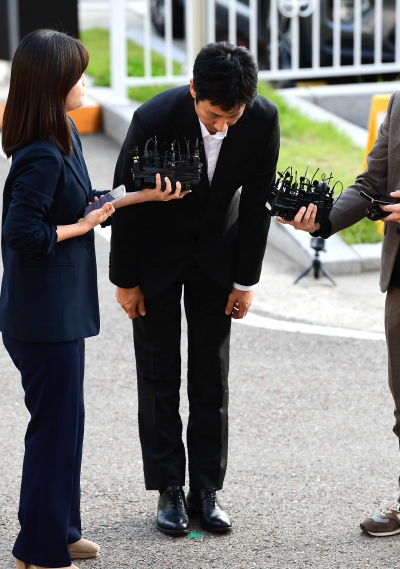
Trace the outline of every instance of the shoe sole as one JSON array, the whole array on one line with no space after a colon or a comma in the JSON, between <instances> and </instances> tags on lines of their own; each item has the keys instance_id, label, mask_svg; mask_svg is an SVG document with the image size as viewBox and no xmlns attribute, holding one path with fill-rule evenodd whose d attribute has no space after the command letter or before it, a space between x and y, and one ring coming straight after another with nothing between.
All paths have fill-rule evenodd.
<instances>
[{"instance_id":1,"label":"shoe sole","mask_svg":"<svg viewBox=\"0 0 400 569\"><path fill-rule=\"evenodd\" d=\"M384 532L374 533L366 529L364 525L361 522L360 526L363 531L367 534L371 536L378 537L382 537L391 536L400 533L400 528L394 531L390 532Z\"/></svg>"},{"instance_id":2,"label":"shoe sole","mask_svg":"<svg viewBox=\"0 0 400 569\"><path fill-rule=\"evenodd\" d=\"M157 525L156 524L157 529L161 532L167 535L174 536L179 536L186 535L188 534L190 530L189 529L183 530L169 530L162 528Z\"/></svg>"},{"instance_id":3,"label":"shoe sole","mask_svg":"<svg viewBox=\"0 0 400 569\"><path fill-rule=\"evenodd\" d=\"M226 533L231 531L233 527L220 528L216 528L213 526L208 526L200 521L200 527L206 531L207 531L215 533ZM197 510L189 506L187 506L187 512L189 517L192 518L200 517L198 514Z\"/></svg>"},{"instance_id":4,"label":"shoe sole","mask_svg":"<svg viewBox=\"0 0 400 569\"><path fill-rule=\"evenodd\" d=\"M94 558L98 557L99 553L99 552L94 554L92 553L86 553L88 554L82 553L76 553L70 552L71 559L75 560L84 559Z\"/></svg>"},{"instance_id":5,"label":"shoe sole","mask_svg":"<svg viewBox=\"0 0 400 569\"><path fill-rule=\"evenodd\" d=\"M201 528L207 531L214 533L227 533L231 531L233 527L217 528L213 527L209 527L204 524L200 523Z\"/></svg>"}]
</instances>

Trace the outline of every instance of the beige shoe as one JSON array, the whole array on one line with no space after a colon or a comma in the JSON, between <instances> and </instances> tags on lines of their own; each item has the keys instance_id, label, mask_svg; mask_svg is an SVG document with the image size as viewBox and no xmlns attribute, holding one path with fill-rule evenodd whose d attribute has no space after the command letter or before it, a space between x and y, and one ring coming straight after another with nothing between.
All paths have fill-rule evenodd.
<instances>
[{"instance_id":1,"label":"beige shoe","mask_svg":"<svg viewBox=\"0 0 400 569\"><path fill-rule=\"evenodd\" d=\"M31 564L23 562L17 559L15 559L16 563L16 569L34 569L34 566Z\"/></svg>"},{"instance_id":2,"label":"beige shoe","mask_svg":"<svg viewBox=\"0 0 400 569\"><path fill-rule=\"evenodd\" d=\"M98 544L82 538L78 541L69 545L68 547L71 555L71 559L84 559L96 557L99 553L100 547Z\"/></svg>"}]
</instances>

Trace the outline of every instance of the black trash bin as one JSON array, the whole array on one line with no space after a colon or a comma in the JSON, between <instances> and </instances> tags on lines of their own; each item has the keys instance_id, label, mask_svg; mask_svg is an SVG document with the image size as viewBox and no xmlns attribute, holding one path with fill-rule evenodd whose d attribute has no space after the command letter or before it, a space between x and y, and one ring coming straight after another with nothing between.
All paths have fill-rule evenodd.
<instances>
[{"instance_id":1,"label":"black trash bin","mask_svg":"<svg viewBox=\"0 0 400 569\"><path fill-rule=\"evenodd\" d=\"M78 0L0 0L0 13L3 17L0 20L0 59L11 60L18 45L21 39L34 30L42 28L50 28L65 32L75 37L79 37L78 14Z\"/></svg>"}]
</instances>

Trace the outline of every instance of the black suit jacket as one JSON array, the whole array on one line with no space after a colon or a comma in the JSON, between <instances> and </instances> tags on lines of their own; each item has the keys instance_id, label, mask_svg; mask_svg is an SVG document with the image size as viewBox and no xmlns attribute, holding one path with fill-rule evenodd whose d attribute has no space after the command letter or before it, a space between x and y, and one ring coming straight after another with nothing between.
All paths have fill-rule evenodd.
<instances>
[{"instance_id":1,"label":"black suit jacket","mask_svg":"<svg viewBox=\"0 0 400 569\"><path fill-rule=\"evenodd\" d=\"M269 191L274 181L279 149L279 126L276 105L258 94L252 107L246 109L235 125L230 127L222 145L211 185L209 188L205 153L201 152L203 167L200 185L193 187L193 192L182 199L165 202L149 202L118 209L113 217L110 263L110 280L119 287L130 288L139 284L147 298L158 294L176 279L192 257L207 274L230 291L234 281L242 285L253 285L259 280L270 220L265 207ZM188 85L167 90L145 103L135 112L116 166L114 186L124 183L128 191L135 191L131 170L133 145L138 146L141 155L147 140L156 135L159 147L177 140L183 148L185 138L194 144L196 137L202 142L201 130Z\"/></svg>"},{"instance_id":2,"label":"black suit jacket","mask_svg":"<svg viewBox=\"0 0 400 569\"><path fill-rule=\"evenodd\" d=\"M99 333L99 313L97 289L97 278L93 229L85 235L57 242L56 226L74 223L83 216L86 205L93 200L93 192L81 149L78 133L72 124L74 153L64 156L50 137L42 141L34 140L14 153L11 168L5 184L3 198L2 238L1 243L4 269L0 299L0 330L8 337L25 342L64 342L95 335Z\"/></svg>"}]
</instances>

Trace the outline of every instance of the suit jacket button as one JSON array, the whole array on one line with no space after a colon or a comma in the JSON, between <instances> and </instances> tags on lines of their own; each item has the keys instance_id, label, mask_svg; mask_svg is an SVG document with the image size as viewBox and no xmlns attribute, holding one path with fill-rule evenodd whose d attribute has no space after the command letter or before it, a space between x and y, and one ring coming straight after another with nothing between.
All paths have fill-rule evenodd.
<instances>
[{"instance_id":1,"label":"suit jacket button","mask_svg":"<svg viewBox=\"0 0 400 569\"><path fill-rule=\"evenodd\" d=\"M86 248L87 250L91 249L91 248L93 244L91 241L88 241L86 244Z\"/></svg>"},{"instance_id":2,"label":"suit jacket button","mask_svg":"<svg viewBox=\"0 0 400 569\"><path fill-rule=\"evenodd\" d=\"M400 232L400 228L396 228L396 232L399 236Z\"/></svg>"}]
</instances>

